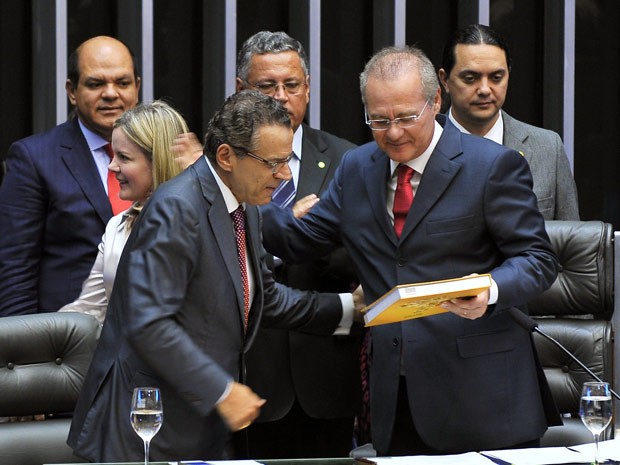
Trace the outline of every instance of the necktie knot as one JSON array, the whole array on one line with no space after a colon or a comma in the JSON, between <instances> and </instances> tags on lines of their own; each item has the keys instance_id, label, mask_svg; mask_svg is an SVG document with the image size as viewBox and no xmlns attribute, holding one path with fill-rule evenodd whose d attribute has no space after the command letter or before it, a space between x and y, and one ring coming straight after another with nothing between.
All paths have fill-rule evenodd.
<instances>
[{"instance_id":1,"label":"necktie knot","mask_svg":"<svg viewBox=\"0 0 620 465\"><path fill-rule=\"evenodd\" d=\"M241 232L245 232L244 212L243 208L240 204L231 214L236 235Z\"/></svg>"},{"instance_id":2,"label":"necktie knot","mask_svg":"<svg viewBox=\"0 0 620 465\"><path fill-rule=\"evenodd\" d=\"M104 149L111 161L114 156L114 155L111 143L106 143L108 144L104 145Z\"/></svg>"}]
</instances>

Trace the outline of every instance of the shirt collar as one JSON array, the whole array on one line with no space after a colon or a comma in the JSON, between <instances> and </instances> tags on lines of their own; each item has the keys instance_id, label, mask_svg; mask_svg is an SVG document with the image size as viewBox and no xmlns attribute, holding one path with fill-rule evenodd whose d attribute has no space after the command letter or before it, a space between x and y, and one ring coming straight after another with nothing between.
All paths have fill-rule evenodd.
<instances>
[{"instance_id":1,"label":"shirt collar","mask_svg":"<svg viewBox=\"0 0 620 465\"><path fill-rule=\"evenodd\" d=\"M303 126L300 124L296 131L295 130L293 140L292 147L293 151L298 159L300 160L302 156L302 144L303 130Z\"/></svg>"},{"instance_id":2,"label":"shirt collar","mask_svg":"<svg viewBox=\"0 0 620 465\"><path fill-rule=\"evenodd\" d=\"M495 123L491 128L483 137L491 140L501 145L503 142L504 127L503 122L502 112L500 110L498 119ZM471 134L471 132L469 131L456 121L452 114L451 107L447 116L450 120L462 133Z\"/></svg>"},{"instance_id":3,"label":"shirt collar","mask_svg":"<svg viewBox=\"0 0 620 465\"><path fill-rule=\"evenodd\" d=\"M230 189L223 181L212 165L209 159L208 159L205 154L205 158L210 169L213 175L223 196L228 212L231 213L237 209L239 205L242 205L245 211L245 204L240 204Z\"/></svg>"},{"instance_id":4,"label":"shirt collar","mask_svg":"<svg viewBox=\"0 0 620 465\"><path fill-rule=\"evenodd\" d=\"M85 126L78 117L78 122L81 130L86 140L90 150L92 152L101 148L108 144L110 142L103 138L98 134L92 131Z\"/></svg>"},{"instance_id":5,"label":"shirt collar","mask_svg":"<svg viewBox=\"0 0 620 465\"><path fill-rule=\"evenodd\" d=\"M439 123L435 120L434 125L434 132L430 143L426 150L419 156L405 164L411 167L418 173L422 174L442 134L443 129ZM390 159L391 173L392 177L395 171L400 164Z\"/></svg>"}]
</instances>

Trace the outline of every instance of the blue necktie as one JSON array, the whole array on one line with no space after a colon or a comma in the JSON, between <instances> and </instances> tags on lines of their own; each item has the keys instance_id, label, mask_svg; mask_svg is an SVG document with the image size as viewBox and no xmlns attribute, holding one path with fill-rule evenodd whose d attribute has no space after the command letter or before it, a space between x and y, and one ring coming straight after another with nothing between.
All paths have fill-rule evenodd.
<instances>
[{"instance_id":1,"label":"blue necktie","mask_svg":"<svg viewBox=\"0 0 620 465\"><path fill-rule=\"evenodd\" d=\"M272 201L278 205L284 208L289 207L292 203L295 197L295 187L293 177L290 180L282 182L275 190L272 195Z\"/></svg>"}]
</instances>

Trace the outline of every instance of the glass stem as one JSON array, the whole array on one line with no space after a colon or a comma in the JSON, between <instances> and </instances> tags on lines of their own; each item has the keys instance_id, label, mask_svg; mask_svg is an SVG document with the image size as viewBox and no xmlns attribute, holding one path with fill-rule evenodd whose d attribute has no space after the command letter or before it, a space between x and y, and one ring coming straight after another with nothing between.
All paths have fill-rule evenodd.
<instances>
[{"instance_id":1,"label":"glass stem","mask_svg":"<svg viewBox=\"0 0 620 465\"><path fill-rule=\"evenodd\" d=\"M150 441L146 440L144 442L145 463L145 465L149 465L149 449Z\"/></svg>"},{"instance_id":2,"label":"glass stem","mask_svg":"<svg viewBox=\"0 0 620 465\"><path fill-rule=\"evenodd\" d=\"M595 465L598 465L599 463L599 448L598 446L600 433L596 433L594 434L595 444Z\"/></svg>"}]
</instances>

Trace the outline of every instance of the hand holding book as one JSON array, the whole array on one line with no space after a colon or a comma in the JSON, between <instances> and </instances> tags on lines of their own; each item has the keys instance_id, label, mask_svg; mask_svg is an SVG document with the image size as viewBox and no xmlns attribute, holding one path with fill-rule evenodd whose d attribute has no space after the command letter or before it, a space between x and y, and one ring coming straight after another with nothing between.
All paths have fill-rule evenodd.
<instances>
[{"instance_id":1,"label":"hand holding book","mask_svg":"<svg viewBox=\"0 0 620 465\"><path fill-rule=\"evenodd\" d=\"M488 291L492 282L490 274L472 275L460 278L396 286L384 295L363 310L366 326L371 326L396 322L433 315L450 311L463 317L475 319L484 314L488 300ZM467 301L463 298L473 298Z\"/></svg>"}]
</instances>

